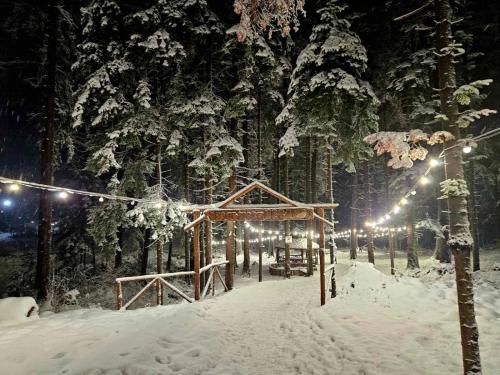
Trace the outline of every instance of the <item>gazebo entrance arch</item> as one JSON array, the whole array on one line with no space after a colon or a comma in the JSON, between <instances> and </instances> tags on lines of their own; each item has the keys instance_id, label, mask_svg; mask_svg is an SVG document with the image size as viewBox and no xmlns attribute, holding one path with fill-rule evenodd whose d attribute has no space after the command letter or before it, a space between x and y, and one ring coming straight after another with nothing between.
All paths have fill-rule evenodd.
<instances>
[{"instance_id":1,"label":"gazebo entrance arch","mask_svg":"<svg viewBox=\"0 0 500 375\"><path fill-rule=\"evenodd\" d=\"M199 300L202 295L200 274L213 266L211 240L207 241L206 256L208 265L200 269L200 226L204 221L215 222L227 222L226 261L217 263L217 265L225 264L225 280L224 284L225 290L231 290L234 282L234 232L235 222L250 221L307 221L307 242L308 274L313 275L312 248L312 232L315 219L318 223L319 241L320 285L321 289L321 305L325 304L326 296L325 274L329 271L325 269L325 242L324 225L334 226L334 224L324 218L324 209L335 209L338 204L319 203L309 204L297 202L283 195L259 182L252 182L223 201L215 204L207 205L191 205L183 207L184 211L192 215L192 221L184 227L185 231L193 230L193 245L194 299ZM268 194L279 202L275 204L236 204L241 199L257 189ZM203 288L203 297L211 284L215 283L215 275L212 271ZM262 250L259 246L259 281L262 281ZM289 246L285 245L285 263L290 265L290 251Z\"/></svg>"}]
</instances>

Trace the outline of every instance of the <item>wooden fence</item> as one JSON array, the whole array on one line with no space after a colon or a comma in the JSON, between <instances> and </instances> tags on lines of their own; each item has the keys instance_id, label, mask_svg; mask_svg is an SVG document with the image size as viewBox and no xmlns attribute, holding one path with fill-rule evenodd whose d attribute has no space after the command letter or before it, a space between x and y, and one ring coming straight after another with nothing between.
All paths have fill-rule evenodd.
<instances>
[{"instance_id":1,"label":"wooden fence","mask_svg":"<svg viewBox=\"0 0 500 375\"><path fill-rule=\"evenodd\" d=\"M179 272L126 277L117 278L115 281L116 299L116 305L118 310L126 310L144 294L148 289L156 287L156 304L159 305L163 303L163 289L168 288L187 301L191 303L196 299L191 297L175 286L167 280L175 277L196 275L195 271L184 271ZM201 297L204 299L211 286L213 296L215 293L216 277L218 277L225 291L229 290L220 273L219 267L227 264L229 261L222 261L220 262L214 262L199 269L198 277L195 277L194 288L195 297L198 297L196 290L200 291L200 286L195 284L200 282L200 274L209 271L209 275ZM124 305L123 294L123 283L128 282L144 282L147 281L146 285L127 302Z\"/></svg>"}]
</instances>

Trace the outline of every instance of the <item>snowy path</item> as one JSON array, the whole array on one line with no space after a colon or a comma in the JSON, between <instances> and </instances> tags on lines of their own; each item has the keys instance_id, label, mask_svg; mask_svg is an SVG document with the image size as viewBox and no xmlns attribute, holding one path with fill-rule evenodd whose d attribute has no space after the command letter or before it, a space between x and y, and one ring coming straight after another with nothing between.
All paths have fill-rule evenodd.
<instances>
[{"instance_id":1,"label":"snowy path","mask_svg":"<svg viewBox=\"0 0 500 375\"><path fill-rule=\"evenodd\" d=\"M318 278L297 277L290 280L272 279L259 284L251 280L240 279L234 291L204 302L123 312L92 310L83 310L46 316L37 321L13 326L0 326L0 374L246 374L457 374L461 372L459 337L454 289L442 282L431 285L422 284L418 279L402 278L397 281L362 263L353 268L340 266L340 297L319 308ZM500 291L488 282L479 284L478 307L484 374L493 374L500 366L497 350L500 346Z\"/></svg>"}]
</instances>

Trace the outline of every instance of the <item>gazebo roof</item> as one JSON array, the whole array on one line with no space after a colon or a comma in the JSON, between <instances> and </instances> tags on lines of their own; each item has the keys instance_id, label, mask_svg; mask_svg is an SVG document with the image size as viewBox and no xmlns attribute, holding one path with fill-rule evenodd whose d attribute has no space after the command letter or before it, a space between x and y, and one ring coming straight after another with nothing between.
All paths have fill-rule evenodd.
<instances>
[{"instance_id":1,"label":"gazebo roof","mask_svg":"<svg viewBox=\"0 0 500 375\"><path fill-rule=\"evenodd\" d=\"M331 222L318 215L313 210L317 208L330 209L336 208L339 204L325 203L316 203L308 204L295 201L287 197L267 186L259 182L255 181L236 192L226 199L224 201L209 205L189 205L180 207L185 212L198 212L202 215L184 227L187 231L206 219L213 221L241 221L245 220L264 221L305 220L318 219L331 226L334 226ZM280 202L276 204L235 204L238 200L248 195L255 190L260 190L269 194Z\"/></svg>"}]
</instances>

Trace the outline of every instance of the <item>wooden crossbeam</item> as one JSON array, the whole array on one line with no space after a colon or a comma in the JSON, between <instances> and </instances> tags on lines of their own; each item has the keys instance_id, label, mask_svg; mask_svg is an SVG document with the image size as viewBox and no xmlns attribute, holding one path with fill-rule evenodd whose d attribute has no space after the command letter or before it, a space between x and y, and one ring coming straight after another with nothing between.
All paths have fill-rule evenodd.
<instances>
[{"instance_id":1,"label":"wooden crossbeam","mask_svg":"<svg viewBox=\"0 0 500 375\"><path fill-rule=\"evenodd\" d=\"M216 221L275 221L298 220L309 220L313 218L313 210L309 208L295 207L290 207L288 208L267 208L263 209L259 208L249 208L243 209L235 208L223 209L207 210L204 214L209 220Z\"/></svg>"}]
</instances>

